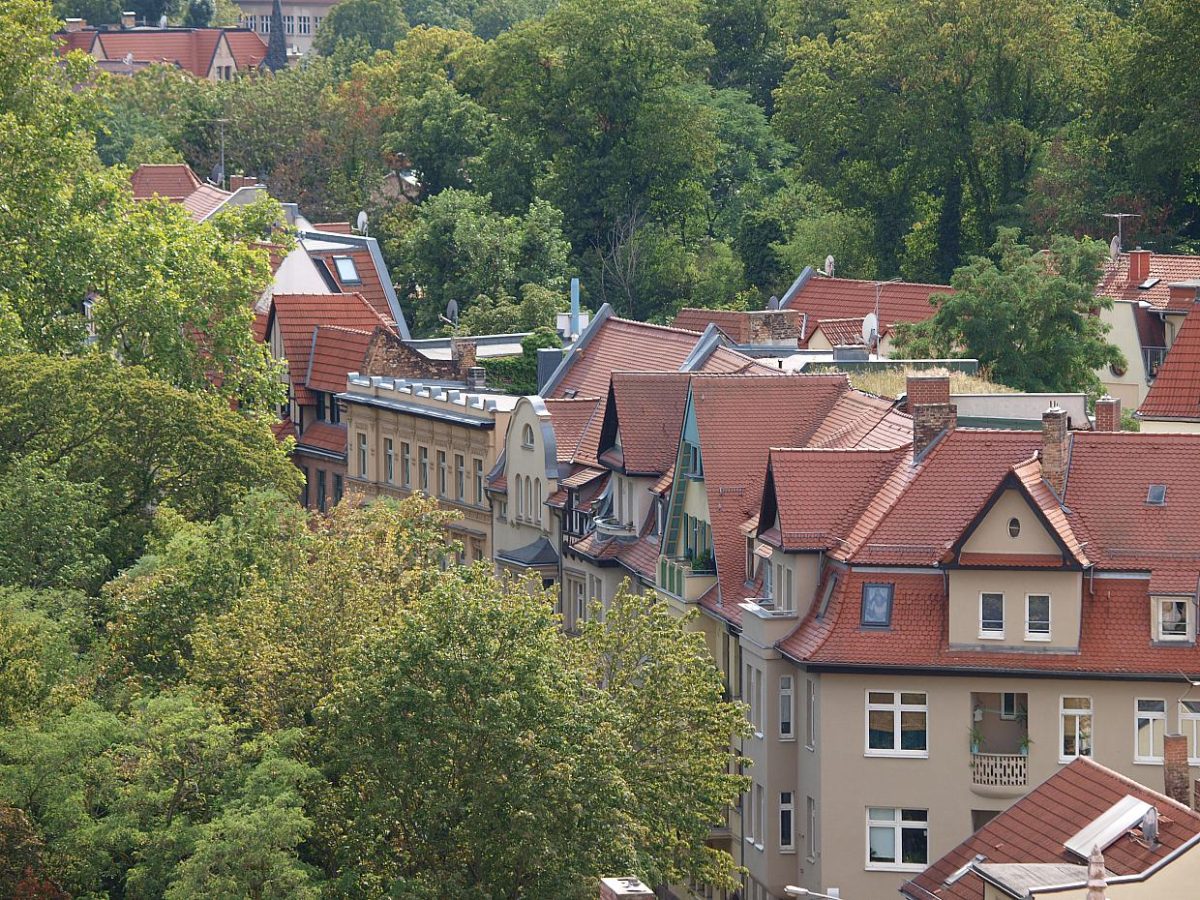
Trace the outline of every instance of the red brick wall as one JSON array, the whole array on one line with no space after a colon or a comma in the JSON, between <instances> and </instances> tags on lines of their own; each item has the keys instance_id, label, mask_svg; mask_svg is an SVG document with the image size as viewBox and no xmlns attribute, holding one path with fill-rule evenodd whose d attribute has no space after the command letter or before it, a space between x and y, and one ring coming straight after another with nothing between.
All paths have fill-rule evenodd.
<instances>
[{"instance_id":1,"label":"red brick wall","mask_svg":"<svg viewBox=\"0 0 1200 900\"><path fill-rule=\"evenodd\" d=\"M1121 414L1120 400L1106 395L1097 400L1095 410L1096 430L1100 432L1115 432L1120 430Z\"/></svg>"},{"instance_id":2,"label":"red brick wall","mask_svg":"<svg viewBox=\"0 0 1200 900\"><path fill-rule=\"evenodd\" d=\"M1164 738L1164 794L1186 806L1191 806L1190 787L1190 773L1188 761L1188 750L1186 736L1182 734L1166 734Z\"/></svg>"},{"instance_id":3,"label":"red brick wall","mask_svg":"<svg viewBox=\"0 0 1200 900\"><path fill-rule=\"evenodd\" d=\"M930 404L948 404L950 400L950 379L948 375L908 375L906 383L907 404L910 411L919 405Z\"/></svg>"},{"instance_id":4,"label":"red brick wall","mask_svg":"<svg viewBox=\"0 0 1200 900\"><path fill-rule=\"evenodd\" d=\"M1067 413L1055 404L1043 414L1042 425L1043 436L1041 461L1043 478L1061 498L1065 488L1068 448L1068 420Z\"/></svg>"}]
</instances>

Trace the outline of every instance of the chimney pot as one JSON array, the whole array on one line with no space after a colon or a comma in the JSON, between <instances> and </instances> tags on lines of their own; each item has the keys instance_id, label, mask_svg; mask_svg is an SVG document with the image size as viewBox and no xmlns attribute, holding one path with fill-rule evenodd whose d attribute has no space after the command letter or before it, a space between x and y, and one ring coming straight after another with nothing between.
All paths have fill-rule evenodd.
<instances>
[{"instance_id":1,"label":"chimney pot","mask_svg":"<svg viewBox=\"0 0 1200 900\"><path fill-rule=\"evenodd\" d=\"M1150 275L1151 251L1139 248L1129 251L1128 281L1130 285L1137 285L1146 280Z\"/></svg>"},{"instance_id":2,"label":"chimney pot","mask_svg":"<svg viewBox=\"0 0 1200 900\"><path fill-rule=\"evenodd\" d=\"M136 12L127 10L121 13L121 27L127 29L131 29L136 27Z\"/></svg>"},{"instance_id":3,"label":"chimney pot","mask_svg":"<svg viewBox=\"0 0 1200 900\"><path fill-rule=\"evenodd\" d=\"M1096 401L1095 420L1095 427L1098 432L1115 432L1120 431L1121 413L1121 405L1120 400L1106 394Z\"/></svg>"},{"instance_id":4,"label":"chimney pot","mask_svg":"<svg viewBox=\"0 0 1200 900\"><path fill-rule=\"evenodd\" d=\"M1042 416L1042 441L1041 464L1043 478L1061 500L1065 489L1069 444L1068 415L1056 403L1052 403Z\"/></svg>"},{"instance_id":5,"label":"chimney pot","mask_svg":"<svg viewBox=\"0 0 1200 900\"><path fill-rule=\"evenodd\" d=\"M636 877L614 877L601 879L599 900L644 900L655 897L654 892Z\"/></svg>"},{"instance_id":6,"label":"chimney pot","mask_svg":"<svg viewBox=\"0 0 1200 900\"><path fill-rule=\"evenodd\" d=\"M1184 734L1165 734L1164 739L1163 763L1164 769L1164 793L1173 800L1185 806L1192 807L1192 802L1187 740Z\"/></svg>"}]
</instances>

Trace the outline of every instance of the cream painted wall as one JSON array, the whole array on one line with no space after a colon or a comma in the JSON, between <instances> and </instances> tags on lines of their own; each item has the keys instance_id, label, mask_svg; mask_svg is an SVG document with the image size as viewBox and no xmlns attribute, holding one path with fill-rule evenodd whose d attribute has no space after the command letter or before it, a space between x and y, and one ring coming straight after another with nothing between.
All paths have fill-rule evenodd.
<instances>
[{"instance_id":1,"label":"cream painted wall","mask_svg":"<svg viewBox=\"0 0 1200 900\"><path fill-rule=\"evenodd\" d=\"M1099 315L1101 321L1112 326L1106 338L1120 349L1126 360L1125 375L1117 376L1107 367L1097 370L1097 374L1106 391L1112 396L1121 400L1122 408L1131 411L1137 408L1145 398L1148 388L1141 349L1133 311L1133 304L1127 301L1116 301L1111 309L1101 309Z\"/></svg>"},{"instance_id":2,"label":"cream painted wall","mask_svg":"<svg viewBox=\"0 0 1200 900\"><path fill-rule=\"evenodd\" d=\"M821 763L820 782L822 794L837 800L824 806L821 813L821 869L818 884L799 874L803 886L824 891L838 886L845 898L894 897L896 888L913 873L866 871L865 862L867 806L929 809L930 862L945 854L972 832L971 810L1002 810L1018 798L986 796L973 787L969 735L972 724L972 692L1011 691L1028 694L1028 723L1030 739L1028 787L1034 787L1059 770L1059 705L1062 695L1088 697L1092 700L1094 755L1096 760L1161 793L1164 787L1161 764L1134 764L1136 698L1167 700L1166 731L1179 729L1175 704L1182 692L1177 680L1147 683L1062 679L1036 679L922 675L843 675L826 672L821 677L818 737ZM865 756L865 699L867 689L926 692L928 705L928 758L882 758Z\"/></svg>"},{"instance_id":3,"label":"cream painted wall","mask_svg":"<svg viewBox=\"0 0 1200 900\"><path fill-rule=\"evenodd\" d=\"M1004 492L977 527L963 547L963 552L996 553L1045 554L1058 555L1061 551L1054 539L1041 523L1037 515L1020 492L1013 488ZM1019 534L1015 539L1009 535L1009 521L1015 518L1020 524Z\"/></svg>"},{"instance_id":4,"label":"cream painted wall","mask_svg":"<svg viewBox=\"0 0 1200 900\"><path fill-rule=\"evenodd\" d=\"M1056 570L979 570L956 569L949 572L950 603L949 638L951 645L989 649L1019 649L1034 652L1045 652L1056 649L1077 649L1079 641L1082 580L1082 573ZM1025 632L1025 599L1027 594L1046 594L1050 596L1050 641L1027 640ZM1004 593L1004 640L980 638L980 595L983 591Z\"/></svg>"},{"instance_id":5,"label":"cream painted wall","mask_svg":"<svg viewBox=\"0 0 1200 900\"><path fill-rule=\"evenodd\" d=\"M1108 885L1105 892L1106 900L1168 900L1193 897L1197 895L1200 882L1200 847L1194 846L1145 880L1134 882L1113 882ZM1045 900L1087 900L1087 887L1081 887L1075 890L1050 892L1045 890L1036 892L1031 896Z\"/></svg>"},{"instance_id":6,"label":"cream painted wall","mask_svg":"<svg viewBox=\"0 0 1200 900\"><path fill-rule=\"evenodd\" d=\"M545 499L557 489L557 480L547 475L546 458L545 429L550 428L548 415L539 415L528 398L521 398L512 412L505 435L506 466L505 471L508 488L505 519L499 516L499 504L493 504L493 545L497 550L516 549L529 544L544 535L557 549L560 545L557 513L544 505ZM528 515L518 516L517 490L520 480L525 477L540 482L543 503L540 507L541 523L537 524L535 516ZM522 433L527 423L533 431L533 447L528 449L522 445Z\"/></svg>"},{"instance_id":7,"label":"cream painted wall","mask_svg":"<svg viewBox=\"0 0 1200 900\"><path fill-rule=\"evenodd\" d=\"M1200 433L1200 422L1172 421L1163 420L1159 421L1148 419L1141 419L1141 431L1151 433L1184 433L1193 434Z\"/></svg>"}]
</instances>

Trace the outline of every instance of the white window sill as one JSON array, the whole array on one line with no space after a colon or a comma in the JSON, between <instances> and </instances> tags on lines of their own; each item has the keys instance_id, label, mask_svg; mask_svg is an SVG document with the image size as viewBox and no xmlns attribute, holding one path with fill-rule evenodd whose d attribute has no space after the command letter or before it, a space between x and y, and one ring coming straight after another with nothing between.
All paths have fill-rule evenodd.
<instances>
[{"instance_id":1,"label":"white window sill","mask_svg":"<svg viewBox=\"0 0 1200 900\"><path fill-rule=\"evenodd\" d=\"M816 749L815 744L811 744L805 743L805 749L811 752L815 752Z\"/></svg>"},{"instance_id":2,"label":"white window sill","mask_svg":"<svg viewBox=\"0 0 1200 900\"><path fill-rule=\"evenodd\" d=\"M793 736L788 736L780 735L779 738L780 741L786 743L795 743L797 739Z\"/></svg>"},{"instance_id":3,"label":"white window sill","mask_svg":"<svg viewBox=\"0 0 1200 900\"><path fill-rule=\"evenodd\" d=\"M864 757L887 758L928 758L928 751L905 751L865 750Z\"/></svg>"},{"instance_id":4,"label":"white window sill","mask_svg":"<svg viewBox=\"0 0 1200 900\"><path fill-rule=\"evenodd\" d=\"M1135 757L1133 761L1134 765L1157 766L1162 766L1163 762L1163 757L1155 758L1143 758Z\"/></svg>"},{"instance_id":5,"label":"white window sill","mask_svg":"<svg viewBox=\"0 0 1200 900\"><path fill-rule=\"evenodd\" d=\"M865 871L896 872L924 872L928 865L914 864L874 864L868 863L865 867Z\"/></svg>"},{"instance_id":6,"label":"white window sill","mask_svg":"<svg viewBox=\"0 0 1200 900\"><path fill-rule=\"evenodd\" d=\"M1081 756L1091 759L1091 754L1080 754L1077 756L1059 756L1059 765L1066 765L1072 763L1073 761Z\"/></svg>"},{"instance_id":7,"label":"white window sill","mask_svg":"<svg viewBox=\"0 0 1200 900\"><path fill-rule=\"evenodd\" d=\"M998 632L994 631L990 631L986 632L982 631L977 635L980 640L1002 641L1005 639L1005 635L1003 631Z\"/></svg>"},{"instance_id":8,"label":"white window sill","mask_svg":"<svg viewBox=\"0 0 1200 900\"><path fill-rule=\"evenodd\" d=\"M778 852L782 855L795 855L797 851L794 847L790 848L781 847Z\"/></svg>"},{"instance_id":9,"label":"white window sill","mask_svg":"<svg viewBox=\"0 0 1200 900\"><path fill-rule=\"evenodd\" d=\"M764 733L755 729L754 736L755 738L760 740L764 738Z\"/></svg>"},{"instance_id":10,"label":"white window sill","mask_svg":"<svg viewBox=\"0 0 1200 900\"><path fill-rule=\"evenodd\" d=\"M1030 642L1051 642L1051 635L1038 633L1035 634L1025 633L1025 641Z\"/></svg>"},{"instance_id":11,"label":"white window sill","mask_svg":"<svg viewBox=\"0 0 1200 900\"><path fill-rule=\"evenodd\" d=\"M756 850L760 852L764 851L764 844L755 842L753 845Z\"/></svg>"}]
</instances>

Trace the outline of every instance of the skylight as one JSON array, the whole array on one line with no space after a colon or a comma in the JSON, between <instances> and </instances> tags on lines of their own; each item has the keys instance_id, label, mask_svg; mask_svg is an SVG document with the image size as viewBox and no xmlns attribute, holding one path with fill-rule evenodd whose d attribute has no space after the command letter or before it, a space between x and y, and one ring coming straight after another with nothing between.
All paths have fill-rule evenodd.
<instances>
[{"instance_id":1,"label":"skylight","mask_svg":"<svg viewBox=\"0 0 1200 900\"><path fill-rule=\"evenodd\" d=\"M1166 484L1151 484L1148 489L1146 503L1152 505L1165 505Z\"/></svg>"},{"instance_id":2,"label":"skylight","mask_svg":"<svg viewBox=\"0 0 1200 900\"><path fill-rule=\"evenodd\" d=\"M1160 282L1162 278L1156 277L1149 277L1142 282L1137 286L1141 290L1148 290L1152 288Z\"/></svg>"},{"instance_id":3,"label":"skylight","mask_svg":"<svg viewBox=\"0 0 1200 900\"><path fill-rule=\"evenodd\" d=\"M343 283L347 284L352 283L360 283L361 279L357 270L354 260L348 256L334 256L333 259L337 272L339 280Z\"/></svg>"},{"instance_id":4,"label":"skylight","mask_svg":"<svg viewBox=\"0 0 1200 900\"><path fill-rule=\"evenodd\" d=\"M1140 823L1153 806L1129 794L1120 800L1065 842L1064 847L1084 860L1088 858L1095 846L1102 851L1106 850L1114 841Z\"/></svg>"}]
</instances>

